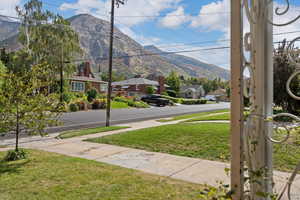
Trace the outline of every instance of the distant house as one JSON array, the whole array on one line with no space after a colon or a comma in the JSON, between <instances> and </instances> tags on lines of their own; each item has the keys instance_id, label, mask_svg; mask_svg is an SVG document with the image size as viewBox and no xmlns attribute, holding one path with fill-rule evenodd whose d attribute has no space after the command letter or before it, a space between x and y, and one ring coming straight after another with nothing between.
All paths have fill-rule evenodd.
<instances>
[{"instance_id":1,"label":"distant house","mask_svg":"<svg viewBox=\"0 0 300 200\"><path fill-rule=\"evenodd\" d=\"M198 99L204 96L205 95L205 91L201 85L193 85L191 86L182 86L180 89L180 96L184 98L194 99Z\"/></svg>"},{"instance_id":2,"label":"distant house","mask_svg":"<svg viewBox=\"0 0 300 200\"><path fill-rule=\"evenodd\" d=\"M114 92L119 92L124 94L128 96L139 96L143 95L147 93L147 87L151 86L152 87L155 89L156 93L162 94L165 90L165 86L166 88L164 77L159 77L158 81L154 81L143 78L134 78L122 81L112 83L112 87Z\"/></svg>"},{"instance_id":3,"label":"distant house","mask_svg":"<svg viewBox=\"0 0 300 200\"><path fill-rule=\"evenodd\" d=\"M229 98L225 89L218 89L214 91L208 93L207 95L212 95L216 97L218 101L229 101Z\"/></svg>"},{"instance_id":4,"label":"distant house","mask_svg":"<svg viewBox=\"0 0 300 200\"><path fill-rule=\"evenodd\" d=\"M70 90L74 92L85 92L90 88L94 88L100 93L105 93L107 90L107 82L101 80L100 76L99 75L92 72L89 62L86 62L79 65L78 65L76 74L68 78L70 82Z\"/></svg>"}]
</instances>

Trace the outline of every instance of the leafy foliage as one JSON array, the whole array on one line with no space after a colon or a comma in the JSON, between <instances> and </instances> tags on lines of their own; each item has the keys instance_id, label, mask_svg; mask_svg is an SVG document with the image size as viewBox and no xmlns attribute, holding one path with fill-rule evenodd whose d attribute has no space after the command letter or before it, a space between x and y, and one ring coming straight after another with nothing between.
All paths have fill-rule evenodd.
<instances>
[{"instance_id":1,"label":"leafy foliage","mask_svg":"<svg viewBox=\"0 0 300 200\"><path fill-rule=\"evenodd\" d=\"M169 85L171 89L172 90L176 92L176 95L178 95L180 91L180 86L181 84L179 76L175 71L172 71L166 79L167 86L168 85Z\"/></svg>"},{"instance_id":2,"label":"leafy foliage","mask_svg":"<svg viewBox=\"0 0 300 200\"><path fill-rule=\"evenodd\" d=\"M295 70L295 65L290 62L288 57L287 50L288 43L284 40L278 47L274 52L274 102L277 106L281 106L282 107L284 112L287 112L292 113L297 115L300 114L300 105L299 101L296 100L291 97L287 92L286 88L286 84L289 78ZM291 86L291 90L296 94L300 96L300 94L297 94L297 91L300 91L300 80L299 78L295 78L292 82ZM294 49L293 52L298 52L298 49ZM299 55L294 55L295 57Z\"/></svg>"},{"instance_id":3,"label":"leafy foliage","mask_svg":"<svg viewBox=\"0 0 300 200\"><path fill-rule=\"evenodd\" d=\"M154 94L155 90L153 86L147 86L146 89L146 93L150 95L150 94Z\"/></svg>"},{"instance_id":4,"label":"leafy foliage","mask_svg":"<svg viewBox=\"0 0 300 200\"><path fill-rule=\"evenodd\" d=\"M92 89L88 91L87 92L87 99L90 103L91 102L97 97L97 90L96 89Z\"/></svg>"},{"instance_id":5,"label":"leafy foliage","mask_svg":"<svg viewBox=\"0 0 300 200\"><path fill-rule=\"evenodd\" d=\"M16 136L16 150L18 150L18 136L21 131L25 131L31 134L36 134L45 135L44 130L46 127L58 124L57 118L59 117L60 109L60 105L55 94L46 94L49 82L43 78L48 76L49 71L44 71L47 67L42 64L38 65L32 66L30 70L17 73L12 72L8 72L0 75L3 82L0 89L0 132L15 132Z\"/></svg>"},{"instance_id":6,"label":"leafy foliage","mask_svg":"<svg viewBox=\"0 0 300 200\"><path fill-rule=\"evenodd\" d=\"M51 13L49 10L44 11L42 2L38 0L30 0L29 2L25 3L23 8L18 7L16 8L18 15L21 19L22 23L20 29L19 41L21 42L31 57L31 63L47 63L47 67L51 69L51 76L53 81L57 81L57 76L63 66L64 74L69 74L73 73L75 69L74 65L64 61L69 61L76 57L80 56L82 53L79 42L79 38L76 32L72 28L69 21L65 20L61 15ZM28 68L31 65L27 65Z\"/></svg>"},{"instance_id":7,"label":"leafy foliage","mask_svg":"<svg viewBox=\"0 0 300 200\"><path fill-rule=\"evenodd\" d=\"M5 156L3 160L4 161L8 162L12 161L23 160L21 159L26 159L27 156L25 151L22 149L18 149L17 151L15 150L9 150Z\"/></svg>"}]
</instances>

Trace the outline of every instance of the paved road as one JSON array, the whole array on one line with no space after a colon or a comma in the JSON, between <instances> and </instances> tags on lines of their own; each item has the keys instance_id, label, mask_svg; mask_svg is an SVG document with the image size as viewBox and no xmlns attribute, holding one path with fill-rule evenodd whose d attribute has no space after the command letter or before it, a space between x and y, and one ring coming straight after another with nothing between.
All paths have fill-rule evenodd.
<instances>
[{"instance_id":1,"label":"paved road","mask_svg":"<svg viewBox=\"0 0 300 200\"><path fill-rule=\"evenodd\" d=\"M229 108L230 104L228 103L220 103L218 104L192 105L183 105L171 107L153 107L145 109L120 109L112 110L111 117L111 124L116 124L133 122L166 117L185 114L201 112L217 110ZM55 132L80 128L94 127L104 125L105 123L105 110L98 110L96 111L86 111L71 113L67 113L62 116L61 120L64 124L64 126L51 128L47 131L51 132Z\"/></svg>"}]
</instances>

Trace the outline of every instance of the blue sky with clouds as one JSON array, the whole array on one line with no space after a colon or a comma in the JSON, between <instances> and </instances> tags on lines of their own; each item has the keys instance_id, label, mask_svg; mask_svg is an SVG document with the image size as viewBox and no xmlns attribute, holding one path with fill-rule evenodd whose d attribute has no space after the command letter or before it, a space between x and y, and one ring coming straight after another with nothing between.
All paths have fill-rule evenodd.
<instances>
[{"instance_id":1,"label":"blue sky with clouds","mask_svg":"<svg viewBox=\"0 0 300 200\"><path fill-rule=\"evenodd\" d=\"M142 44L147 45L153 44L166 51L175 51L190 50L202 48L219 47L229 45L228 41L223 41L230 38L230 29L229 25L230 13L230 0L127 0L127 3L116 10L116 24L120 30ZM88 13L105 20L109 20L110 0L43 0L45 8L67 17L82 13ZM221 49L223 50L204 51L184 53L184 55L191 56L203 61L221 66L225 68L229 68L229 49ZM0 0L0 14L14 15L13 6L26 2L25 0ZM300 4L298 0L290 1L292 5L291 10L286 15L279 18L275 17L276 22L283 22L288 21L300 14ZM275 33L300 30L300 23L297 22L287 27L274 29ZM290 34L288 35L282 35L274 37L275 41L284 38L295 38L298 34ZM274 5L283 8L286 0L277 0ZM249 30L249 25L245 22L245 30ZM205 43L205 41L215 41Z\"/></svg>"}]
</instances>

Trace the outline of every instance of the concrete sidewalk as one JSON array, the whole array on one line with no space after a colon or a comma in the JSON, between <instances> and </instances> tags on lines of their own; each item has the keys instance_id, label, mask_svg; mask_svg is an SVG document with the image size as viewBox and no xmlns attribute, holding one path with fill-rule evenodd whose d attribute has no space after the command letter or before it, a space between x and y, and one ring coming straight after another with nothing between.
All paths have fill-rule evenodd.
<instances>
[{"instance_id":1,"label":"concrete sidewalk","mask_svg":"<svg viewBox=\"0 0 300 200\"><path fill-rule=\"evenodd\" d=\"M216 186L218 181L221 181L227 184L230 182L230 178L225 174L225 168L229 168L229 164L218 162L172 155L163 153L151 152L135 149L111 145L86 142L82 141L82 140L90 138L101 137L107 135L118 134L125 131L137 129L176 123L176 122L161 123L153 120L143 122L127 124L125 125L132 127L132 128L96 134L61 140L58 140L54 138L43 138L38 140L35 138L29 139L25 142L21 140L21 146L25 148L37 149L66 155L76 157L102 162L127 168L139 170L150 173L164 176L199 184L206 184ZM280 172L275 172L276 190L279 192L284 185L289 175L288 173ZM294 183L295 186L300 186L300 179L299 174L297 179ZM11 141L6 141L6 144L10 144ZM300 195L300 190L298 187L297 191Z\"/></svg>"}]
</instances>

